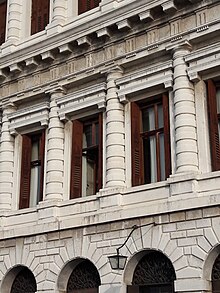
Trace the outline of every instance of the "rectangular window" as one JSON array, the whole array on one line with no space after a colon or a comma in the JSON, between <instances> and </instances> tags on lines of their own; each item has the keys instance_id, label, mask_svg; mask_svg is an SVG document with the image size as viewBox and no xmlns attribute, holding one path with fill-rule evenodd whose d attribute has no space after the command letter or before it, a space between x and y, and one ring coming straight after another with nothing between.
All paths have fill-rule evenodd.
<instances>
[{"instance_id":1,"label":"rectangular window","mask_svg":"<svg viewBox=\"0 0 220 293\"><path fill-rule=\"evenodd\" d=\"M4 43L5 41L5 36L6 26L6 22L7 6L7 1L1 1L0 4L0 45Z\"/></svg>"},{"instance_id":2,"label":"rectangular window","mask_svg":"<svg viewBox=\"0 0 220 293\"><path fill-rule=\"evenodd\" d=\"M45 29L46 26L49 22L49 10L50 4L49 6L50 0L32 0L32 4L31 21L31 33L32 35Z\"/></svg>"},{"instance_id":3,"label":"rectangular window","mask_svg":"<svg viewBox=\"0 0 220 293\"><path fill-rule=\"evenodd\" d=\"M45 131L40 133L31 135L22 135L22 149L21 172L20 196L19 209L36 206L43 197L43 177L44 165L45 135Z\"/></svg>"},{"instance_id":4,"label":"rectangular window","mask_svg":"<svg viewBox=\"0 0 220 293\"><path fill-rule=\"evenodd\" d=\"M72 153L71 176L71 183L70 198L74 198L91 195L95 194L102 186L102 113L98 116L89 120L82 121L78 120L73 121L73 128Z\"/></svg>"},{"instance_id":5,"label":"rectangular window","mask_svg":"<svg viewBox=\"0 0 220 293\"><path fill-rule=\"evenodd\" d=\"M211 80L209 80L207 84L208 90L208 109L209 123L210 143L211 153L212 165L212 169L213 171L220 170L220 83L215 83Z\"/></svg>"},{"instance_id":6,"label":"rectangular window","mask_svg":"<svg viewBox=\"0 0 220 293\"><path fill-rule=\"evenodd\" d=\"M132 182L133 186L165 180L170 174L170 151L169 128L168 98L165 94L161 97L157 97L149 101L139 102L140 103L133 102L131 105L131 127L132 142L131 146L132 150Z\"/></svg>"},{"instance_id":7,"label":"rectangular window","mask_svg":"<svg viewBox=\"0 0 220 293\"><path fill-rule=\"evenodd\" d=\"M100 4L101 0L78 0L78 14L81 14L94 8L99 6L99 2Z\"/></svg>"}]
</instances>

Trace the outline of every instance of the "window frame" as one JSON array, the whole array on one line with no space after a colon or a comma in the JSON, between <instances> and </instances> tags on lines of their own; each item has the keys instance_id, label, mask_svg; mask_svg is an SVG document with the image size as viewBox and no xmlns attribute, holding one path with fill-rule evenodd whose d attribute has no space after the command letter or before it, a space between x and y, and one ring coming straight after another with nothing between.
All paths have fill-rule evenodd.
<instances>
[{"instance_id":1,"label":"window frame","mask_svg":"<svg viewBox=\"0 0 220 293\"><path fill-rule=\"evenodd\" d=\"M96 149L97 155L98 155L97 160L95 173L94 184L94 195L100 189L102 188L102 138L102 129L103 125L102 118L102 113L98 113L100 114L94 116L87 119L77 119L72 122L73 126L72 127L73 131L72 132L72 144L71 165L70 188L70 199L72 199L87 196L87 195L82 194L82 169L83 171L82 162L83 156L86 151L92 151ZM92 124L92 135L94 136L95 129L95 125L98 121L98 133L99 139L98 144L93 144L88 147L83 147L83 135L85 126ZM95 137L92 138L95 140Z\"/></svg>"},{"instance_id":2,"label":"window frame","mask_svg":"<svg viewBox=\"0 0 220 293\"><path fill-rule=\"evenodd\" d=\"M215 171L220 170L220 141L218 124L220 120L220 113L217 113L217 89L219 89L220 91L220 84L215 82L211 79L207 81L207 98L208 104L207 102L209 125L209 129L210 145L211 155L212 171Z\"/></svg>"},{"instance_id":3,"label":"window frame","mask_svg":"<svg viewBox=\"0 0 220 293\"><path fill-rule=\"evenodd\" d=\"M34 133L28 134L23 134L22 137L22 144L21 167L20 189L19 208L19 209L28 208L30 207L30 201L31 193L30 195L31 187L31 170L35 164L42 166L41 167L40 174L38 179L40 183L39 199L37 203L43 200L43 193L44 173L44 169L45 147L45 130L42 130L42 131ZM37 138L39 142L39 159L37 161L31 161L31 154L33 145L33 141Z\"/></svg>"},{"instance_id":4,"label":"window frame","mask_svg":"<svg viewBox=\"0 0 220 293\"><path fill-rule=\"evenodd\" d=\"M139 185L153 183L149 180L150 179L146 180L146 175L144 171L146 166L144 162L144 152L143 143L146 138L154 135L156 138L156 158L157 156L156 164L157 182L161 181L160 157L159 152L160 154L159 143L159 134L164 133L164 137L165 175L166 179L171 173L171 167L170 144L170 138L169 115L169 104L168 95L164 94L157 96L131 103L131 148L132 170L132 186L137 186ZM158 104L162 104L163 110L163 127L157 128L158 124L158 115L155 120L155 129L147 132L143 132L142 127L142 112L145 108L153 106L155 114L157 113L156 108Z\"/></svg>"}]
</instances>

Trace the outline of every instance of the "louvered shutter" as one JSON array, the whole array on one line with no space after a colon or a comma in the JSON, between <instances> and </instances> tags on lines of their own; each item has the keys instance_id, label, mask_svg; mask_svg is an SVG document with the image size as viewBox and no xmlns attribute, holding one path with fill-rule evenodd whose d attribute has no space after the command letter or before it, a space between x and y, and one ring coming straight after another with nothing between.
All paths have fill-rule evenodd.
<instances>
[{"instance_id":1,"label":"louvered shutter","mask_svg":"<svg viewBox=\"0 0 220 293\"><path fill-rule=\"evenodd\" d=\"M170 135L169 116L169 100L168 96L164 94L162 98L163 106L164 125L164 136L165 154L165 171L166 179L171 173L171 168L170 149Z\"/></svg>"},{"instance_id":2,"label":"louvered shutter","mask_svg":"<svg viewBox=\"0 0 220 293\"><path fill-rule=\"evenodd\" d=\"M0 4L0 45L5 42L5 38L6 22L6 17L7 5L7 1L4 1L4 2Z\"/></svg>"},{"instance_id":3,"label":"louvered shutter","mask_svg":"<svg viewBox=\"0 0 220 293\"><path fill-rule=\"evenodd\" d=\"M78 0L78 14L81 14L94 8L99 6L99 3L102 1L98 0Z\"/></svg>"},{"instance_id":4,"label":"louvered shutter","mask_svg":"<svg viewBox=\"0 0 220 293\"><path fill-rule=\"evenodd\" d=\"M41 31L45 29L46 26L49 22L49 0L32 0L32 7L31 26L31 34L34 34Z\"/></svg>"},{"instance_id":5,"label":"louvered shutter","mask_svg":"<svg viewBox=\"0 0 220 293\"><path fill-rule=\"evenodd\" d=\"M43 130L41 135L40 142L40 160L41 164L40 181L40 196L39 200L42 201L43 199L43 187L44 171L44 162L45 146L45 130Z\"/></svg>"},{"instance_id":6,"label":"louvered shutter","mask_svg":"<svg viewBox=\"0 0 220 293\"><path fill-rule=\"evenodd\" d=\"M103 134L102 136L103 130L103 116L101 112L99 115L99 147L98 151L99 151L98 157L99 155L98 162L98 189L101 189L102 187L102 174L103 158Z\"/></svg>"},{"instance_id":7,"label":"louvered shutter","mask_svg":"<svg viewBox=\"0 0 220 293\"><path fill-rule=\"evenodd\" d=\"M72 160L71 167L71 177L70 198L76 198L81 196L82 184L82 149L83 129L83 125L80 121L76 120L74 122L73 120L72 145L72 157L71 162Z\"/></svg>"},{"instance_id":8,"label":"louvered shutter","mask_svg":"<svg viewBox=\"0 0 220 293\"><path fill-rule=\"evenodd\" d=\"M142 141L140 136L141 128L141 112L139 107L135 102L131 103L131 150L132 170L132 185L135 186L139 185L143 183L143 161L142 156L143 158L142 151Z\"/></svg>"},{"instance_id":9,"label":"louvered shutter","mask_svg":"<svg viewBox=\"0 0 220 293\"><path fill-rule=\"evenodd\" d=\"M31 139L28 135L23 135L22 138L22 150L21 167L21 171L20 190L20 196L19 207L20 209L29 207L30 191L30 186L31 166Z\"/></svg>"},{"instance_id":10,"label":"louvered shutter","mask_svg":"<svg viewBox=\"0 0 220 293\"><path fill-rule=\"evenodd\" d=\"M220 147L219 142L218 121L217 112L216 93L216 89L215 85L212 80L208 80L208 109L209 123L210 141L211 151L212 165L212 169L213 171L220 170Z\"/></svg>"}]
</instances>

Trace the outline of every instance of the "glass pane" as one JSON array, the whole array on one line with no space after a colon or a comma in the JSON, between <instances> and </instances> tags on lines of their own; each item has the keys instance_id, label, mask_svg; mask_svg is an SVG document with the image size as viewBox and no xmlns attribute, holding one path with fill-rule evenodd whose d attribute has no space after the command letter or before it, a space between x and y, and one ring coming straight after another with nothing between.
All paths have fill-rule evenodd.
<instances>
[{"instance_id":1,"label":"glass pane","mask_svg":"<svg viewBox=\"0 0 220 293\"><path fill-rule=\"evenodd\" d=\"M142 120L143 128L143 132L150 131L155 129L155 122L154 107L150 107L146 109L143 109L142 114Z\"/></svg>"},{"instance_id":2,"label":"glass pane","mask_svg":"<svg viewBox=\"0 0 220 293\"><path fill-rule=\"evenodd\" d=\"M156 149L156 138L153 136L146 139L145 138L143 142L144 144L144 171L145 183L156 182L157 180L157 168Z\"/></svg>"},{"instance_id":3,"label":"glass pane","mask_svg":"<svg viewBox=\"0 0 220 293\"><path fill-rule=\"evenodd\" d=\"M39 160L39 140L35 140L37 141L33 141L32 144L31 156L31 160L32 162L38 160Z\"/></svg>"},{"instance_id":4,"label":"glass pane","mask_svg":"<svg viewBox=\"0 0 220 293\"><path fill-rule=\"evenodd\" d=\"M158 104L158 126L159 128L163 128L164 124L163 117L163 107L161 103L159 106Z\"/></svg>"},{"instance_id":5,"label":"glass pane","mask_svg":"<svg viewBox=\"0 0 220 293\"><path fill-rule=\"evenodd\" d=\"M162 132L159 136L160 150L160 166L161 180L165 180L166 175L165 174L165 155L164 140L164 135Z\"/></svg>"},{"instance_id":6,"label":"glass pane","mask_svg":"<svg viewBox=\"0 0 220 293\"><path fill-rule=\"evenodd\" d=\"M217 113L220 114L220 88L217 88L216 98L217 100Z\"/></svg>"},{"instance_id":7,"label":"glass pane","mask_svg":"<svg viewBox=\"0 0 220 293\"><path fill-rule=\"evenodd\" d=\"M88 125L84 127L83 143L83 148L84 148L88 147L92 145L92 125Z\"/></svg>"},{"instance_id":8,"label":"glass pane","mask_svg":"<svg viewBox=\"0 0 220 293\"><path fill-rule=\"evenodd\" d=\"M36 206L39 202L40 198L40 178L41 166L35 166L31 168L31 172L30 187L30 201L29 206L32 207Z\"/></svg>"}]
</instances>

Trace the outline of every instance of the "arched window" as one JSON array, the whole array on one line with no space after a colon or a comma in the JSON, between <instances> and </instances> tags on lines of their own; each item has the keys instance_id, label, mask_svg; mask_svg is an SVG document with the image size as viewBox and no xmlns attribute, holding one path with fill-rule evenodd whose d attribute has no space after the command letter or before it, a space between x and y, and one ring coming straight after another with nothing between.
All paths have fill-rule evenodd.
<instances>
[{"instance_id":1,"label":"arched window","mask_svg":"<svg viewBox=\"0 0 220 293\"><path fill-rule=\"evenodd\" d=\"M34 275L32 273L28 268L22 268L15 278L12 285L11 289L11 293L34 293L37 291L37 287Z\"/></svg>"},{"instance_id":2,"label":"arched window","mask_svg":"<svg viewBox=\"0 0 220 293\"><path fill-rule=\"evenodd\" d=\"M132 283L132 286L128 286L127 293L170 293L174 292L174 281L176 278L174 269L172 264L170 260L166 256L159 252L151 251L144 256L143 256L137 265L134 271Z\"/></svg>"},{"instance_id":3,"label":"arched window","mask_svg":"<svg viewBox=\"0 0 220 293\"><path fill-rule=\"evenodd\" d=\"M215 293L220 293L220 254L219 254L214 263L212 271L212 292Z\"/></svg>"},{"instance_id":4,"label":"arched window","mask_svg":"<svg viewBox=\"0 0 220 293\"><path fill-rule=\"evenodd\" d=\"M72 272L69 278L67 286L67 293L98 293L98 288L100 285L100 279L99 274L96 268L91 262L87 260L84 260L78 264Z\"/></svg>"}]
</instances>

